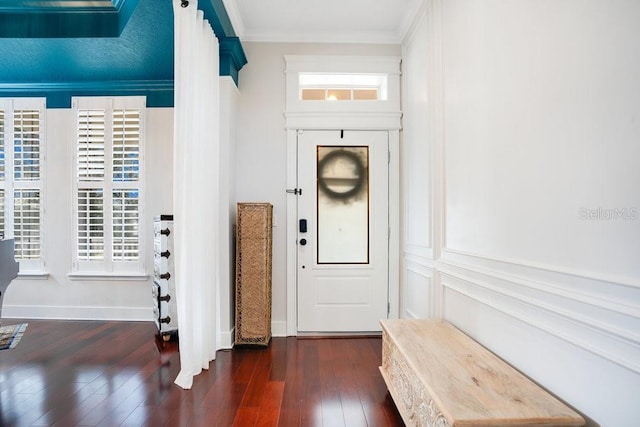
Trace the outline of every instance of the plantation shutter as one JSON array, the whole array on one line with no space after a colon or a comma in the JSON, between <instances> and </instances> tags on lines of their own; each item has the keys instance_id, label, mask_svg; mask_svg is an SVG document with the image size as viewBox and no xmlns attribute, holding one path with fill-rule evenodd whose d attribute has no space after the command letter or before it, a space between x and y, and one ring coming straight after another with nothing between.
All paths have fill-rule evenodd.
<instances>
[{"instance_id":1,"label":"plantation shutter","mask_svg":"<svg viewBox=\"0 0 640 427\"><path fill-rule=\"evenodd\" d=\"M105 259L104 247L105 243L104 227L105 215L104 199L105 161L105 110L91 109L77 111L77 141L76 150L78 187L77 192L77 258L82 261L100 261Z\"/></svg>"},{"instance_id":2,"label":"plantation shutter","mask_svg":"<svg viewBox=\"0 0 640 427\"><path fill-rule=\"evenodd\" d=\"M102 189L84 189L78 189L78 205L77 209L78 213L77 228L78 247L77 252L78 259L84 261L93 261L104 260L105 256L104 249L104 198Z\"/></svg>"},{"instance_id":3,"label":"plantation shutter","mask_svg":"<svg viewBox=\"0 0 640 427\"><path fill-rule=\"evenodd\" d=\"M5 239L5 201L4 203L5 195L5 111L2 109L0 109L0 239Z\"/></svg>"},{"instance_id":4,"label":"plantation shutter","mask_svg":"<svg viewBox=\"0 0 640 427\"><path fill-rule=\"evenodd\" d=\"M112 272L141 270L142 266L141 221L141 191L142 138L144 98L125 97L121 98L74 98L77 122L76 166L76 261L73 266L77 270Z\"/></svg>"},{"instance_id":5,"label":"plantation shutter","mask_svg":"<svg viewBox=\"0 0 640 427\"><path fill-rule=\"evenodd\" d=\"M79 110L77 115L78 123L77 158L77 177L79 181L104 181L105 143L105 110Z\"/></svg>"},{"instance_id":6,"label":"plantation shutter","mask_svg":"<svg viewBox=\"0 0 640 427\"><path fill-rule=\"evenodd\" d=\"M113 181L119 181L138 182L140 163L140 111L119 109L114 111L113 116Z\"/></svg>"},{"instance_id":7,"label":"plantation shutter","mask_svg":"<svg viewBox=\"0 0 640 427\"><path fill-rule=\"evenodd\" d=\"M15 256L16 259L27 260L38 259L40 256L40 190L16 189L14 192L14 222Z\"/></svg>"},{"instance_id":8,"label":"plantation shutter","mask_svg":"<svg viewBox=\"0 0 640 427\"><path fill-rule=\"evenodd\" d=\"M136 260L140 257L139 246L139 192L138 185L140 169L140 110L116 109L113 114L113 182L118 188L114 189L112 193L113 219L113 254L114 260Z\"/></svg>"},{"instance_id":9,"label":"plantation shutter","mask_svg":"<svg viewBox=\"0 0 640 427\"><path fill-rule=\"evenodd\" d=\"M40 113L36 110L17 110L14 114L14 175L15 181L38 181L40 178Z\"/></svg>"},{"instance_id":10,"label":"plantation shutter","mask_svg":"<svg viewBox=\"0 0 640 427\"><path fill-rule=\"evenodd\" d=\"M41 164L40 141L41 128L40 119L40 111L36 110L26 109L14 111L13 124L14 129L13 142L14 214L13 218L14 222L15 254L16 259L29 260L40 258L41 237L40 175Z\"/></svg>"},{"instance_id":11,"label":"plantation shutter","mask_svg":"<svg viewBox=\"0 0 640 427\"><path fill-rule=\"evenodd\" d=\"M13 99L5 98L0 100L0 239L13 238L15 242L15 258L20 264L20 271L25 272L43 271L44 265L42 254L42 226L43 222L42 195L43 148L45 99L41 98L29 98Z\"/></svg>"},{"instance_id":12,"label":"plantation shutter","mask_svg":"<svg viewBox=\"0 0 640 427\"><path fill-rule=\"evenodd\" d=\"M115 189L112 194L113 200L113 260L128 261L138 260L139 256L139 194L137 190L133 190Z\"/></svg>"}]
</instances>

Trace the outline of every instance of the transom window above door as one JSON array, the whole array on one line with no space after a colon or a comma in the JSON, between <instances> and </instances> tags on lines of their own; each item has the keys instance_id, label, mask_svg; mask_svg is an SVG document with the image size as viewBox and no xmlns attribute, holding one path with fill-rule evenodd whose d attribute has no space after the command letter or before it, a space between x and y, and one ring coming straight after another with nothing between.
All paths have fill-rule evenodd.
<instances>
[{"instance_id":1,"label":"transom window above door","mask_svg":"<svg viewBox=\"0 0 640 427\"><path fill-rule=\"evenodd\" d=\"M296 125L307 125L298 120L309 114L355 114L363 117L369 113L397 116L400 110L400 57L392 56L329 56L285 55L286 95L286 118L295 121ZM319 126L316 120L312 125Z\"/></svg>"},{"instance_id":2,"label":"transom window above door","mask_svg":"<svg viewBox=\"0 0 640 427\"><path fill-rule=\"evenodd\" d=\"M387 85L388 77L384 74L331 74L299 73L299 92L300 100L305 101L373 101L386 100L388 95Z\"/></svg>"}]
</instances>

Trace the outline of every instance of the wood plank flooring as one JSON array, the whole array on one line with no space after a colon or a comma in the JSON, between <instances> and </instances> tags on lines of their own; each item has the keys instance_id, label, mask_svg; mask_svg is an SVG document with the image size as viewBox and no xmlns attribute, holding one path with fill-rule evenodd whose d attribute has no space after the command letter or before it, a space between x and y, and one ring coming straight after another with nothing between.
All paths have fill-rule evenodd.
<instances>
[{"instance_id":1,"label":"wood plank flooring","mask_svg":"<svg viewBox=\"0 0 640 427\"><path fill-rule=\"evenodd\" d=\"M381 338L327 338L319 339L273 338L268 348L242 348L218 352L209 369L196 377L192 390L183 390L172 384L179 370L179 354L175 343L162 343L156 337L154 324L150 322L120 322L24 320L6 319L1 324L29 323L25 336L15 349L0 351L0 426L325 426L403 426L402 421L378 370L381 360Z\"/></svg>"}]
</instances>

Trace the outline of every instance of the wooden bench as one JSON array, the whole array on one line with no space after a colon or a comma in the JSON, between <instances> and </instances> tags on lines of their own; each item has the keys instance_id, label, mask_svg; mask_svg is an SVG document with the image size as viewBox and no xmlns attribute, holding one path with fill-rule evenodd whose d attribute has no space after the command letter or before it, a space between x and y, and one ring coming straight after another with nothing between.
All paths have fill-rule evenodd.
<instances>
[{"instance_id":1,"label":"wooden bench","mask_svg":"<svg viewBox=\"0 0 640 427\"><path fill-rule=\"evenodd\" d=\"M404 421L409 426L451 427L466 426L583 426L585 422L582 417L488 350L447 322L436 320L382 320L383 342L381 373Z\"/></svg>"}]
</instances>

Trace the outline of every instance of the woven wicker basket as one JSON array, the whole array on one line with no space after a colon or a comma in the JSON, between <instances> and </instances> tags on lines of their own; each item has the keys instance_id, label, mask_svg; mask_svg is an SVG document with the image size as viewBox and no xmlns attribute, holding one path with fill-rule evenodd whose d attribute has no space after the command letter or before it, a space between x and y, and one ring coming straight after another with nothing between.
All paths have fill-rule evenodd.
<instances>
[{"instance_id":1,"label":"woven wicker basket","mask_svg":"<svg viewBox=\"0 0 640 427\"><path fill-rule=\"evenodd\" d=\"M236 257L236 316L235 345L258 345L265 346L269 344L271 338L272 274L272 205L268 203L237 203Z\"/></svg>"}]
</instances>

